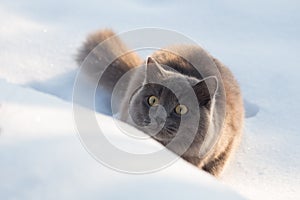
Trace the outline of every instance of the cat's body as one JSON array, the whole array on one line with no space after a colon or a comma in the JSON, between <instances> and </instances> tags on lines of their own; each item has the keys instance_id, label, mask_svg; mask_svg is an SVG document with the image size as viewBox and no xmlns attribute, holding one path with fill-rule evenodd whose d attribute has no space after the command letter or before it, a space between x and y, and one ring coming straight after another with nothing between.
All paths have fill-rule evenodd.
<instances>
[{"instance_id":1,"label":"cat's body","mask_svg":"<svg viewBox=\"0 0 300 200\"><path fill-rule=\"evenodd\" d=\"M120 95L121 100L119 110L121 120L127 122L148 133L159 128L159 132L152 137L164 145L166 145L174 139L177 131L183 130L183 137L179 133L179 138L175 145L168 147L187 161L214 175L219 175L227 161L230 154L239 142L242 131L244 114L242 99L239 87L231 72L221 63L199 47L186 45L180 45L166 48L156 52L144 63L145 67L135 68L143 63L133 52L125 54L114 61L106 72L106 76L100 80L105 90L111 93L119 78L130 69L134 69L131 76L127 82L125 92ZM110 31L105 30L91 35L81 50L78 61L80 64L89 52L95 60L90 63L98 63L88 72L92 77L94 72L104 67L103 63L95 62L113 54L115 50L126 53L126 49L119 39ZM99 43L113 36L112 42L107 43L108 47L99 51L92 51ZM192 141L189 147L180 153L181 147L193 136ZM190 102L194 97L189 92L189 88L193 89L197 103L196 107ZM196 130L196 135L191 134L193 126ZM199 122L191 119L197 119L199 116ZM192 66L197 65L197 70ZM201 151L206 153L201 155Z\"/></svg>"}]
</instances>

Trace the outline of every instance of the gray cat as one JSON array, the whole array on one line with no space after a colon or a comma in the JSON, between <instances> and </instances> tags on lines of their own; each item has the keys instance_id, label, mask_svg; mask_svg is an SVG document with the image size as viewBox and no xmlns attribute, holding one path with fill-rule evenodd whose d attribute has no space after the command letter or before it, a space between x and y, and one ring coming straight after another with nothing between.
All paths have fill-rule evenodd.
<instances>
[{"instance_id":1,"label":"gray cat","mask_svg":"<svg viewBox=\"0 0 300 200\"><path fill-rule=\"evenodd\" d=\"M89 54L89 60L86 64L90 66L86 73L96 78L97 72L103 70L104 66L109 65L99 82L99 86L109 94L108 104L113 93L114 87L118 87L117 81L127 72L131 72L125 83L121 85L124 89L116 96L121 99L116 108L120 115L120 119L132 125L150 135L156 140L189 162L213 175L218 176L224 167L231 153L239 142L243 127L244 111L241 93L238 84L229 69L198 46L184 45L177 45L165 48L156 52L144 62L133 52L129 52L119 38L111 30L102 30L89 36L79 53L77 61L80 65ZM93 49L100 43L110 38L105 47ZM106 62L120 53L125 53L111 63Z\"/></svg>"}]
</instances>

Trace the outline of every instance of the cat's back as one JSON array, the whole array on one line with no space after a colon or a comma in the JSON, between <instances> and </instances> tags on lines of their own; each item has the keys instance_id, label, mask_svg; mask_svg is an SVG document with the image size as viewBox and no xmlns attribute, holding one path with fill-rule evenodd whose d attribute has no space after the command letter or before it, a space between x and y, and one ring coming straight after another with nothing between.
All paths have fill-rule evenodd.
<instances>
[{"instance_id":1,"label":"cat's back","mask_svg":"<svg viewBox=\"0 0 300 200\"><path fill-rule=\"evenodd\" d=\"M174 69L182 74L201 79L206 76L215 75L214 68L216 68L214 63L206 51L200 47L191 45L175 45L173 46L167 47L155 52L152 56L159 63L165 65ZM197 67L197 69L194 68Z\"/></svg>"}]
</instances>

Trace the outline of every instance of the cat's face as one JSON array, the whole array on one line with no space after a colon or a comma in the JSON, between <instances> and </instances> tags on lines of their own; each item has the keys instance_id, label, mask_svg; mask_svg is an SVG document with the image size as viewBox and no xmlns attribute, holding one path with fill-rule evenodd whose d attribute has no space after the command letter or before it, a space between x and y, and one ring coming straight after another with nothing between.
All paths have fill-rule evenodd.
<instances>
[{"instance_id":1,"label":"cat's face","mask_svg":"<svg viewBox=\"0 0 300 200\"><path fill-rule=\"evenodd\" d=\"M176 135L180 125L180 130L184 130L184 137L181 137L182 143L186 143L189 137L194 137L194 142L200 145L207 131L209 124L211 112L211 96L206 86L209 82L213 82L216 80L200 81L194 78L188 77L173 71L166 70L152 59L151 65L147 63L146 77L144 83L132 96L129 103L129 114L135 126L165 145L169 143ZM192 133L196 128L197 134L193 135ZM200 117L200 120L194 120Z\"/></svg>"}]
</instances>

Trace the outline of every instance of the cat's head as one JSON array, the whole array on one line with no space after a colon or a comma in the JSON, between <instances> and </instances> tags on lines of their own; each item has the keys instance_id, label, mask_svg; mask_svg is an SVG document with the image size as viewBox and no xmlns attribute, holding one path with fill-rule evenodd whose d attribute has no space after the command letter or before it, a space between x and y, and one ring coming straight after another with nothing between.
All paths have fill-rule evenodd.
<instances>
[{"instance_id":1,"label":"cat's head","mask_svg":"<svg viewBox=\"0 0 300 200\"><path fill-rule=\"evenodd\" d=\"M148 57L146 64L146 73L144 83L140 88L136 90L130 99L129 106L129 114L135 126L165 145L167 145L176 135L179 129L184 131L184 137L181 137L180 142L185 143L192 137L194 142L192 145L195 148L199 148L208 129L214 102L213 100L215 92L217 88L217 81L215 77L209 77L202 80L186 76L166 66L164 66L158 63L152 58ZM196 136L192 133L196 128Z\"/></svg>"}]
</instances>

